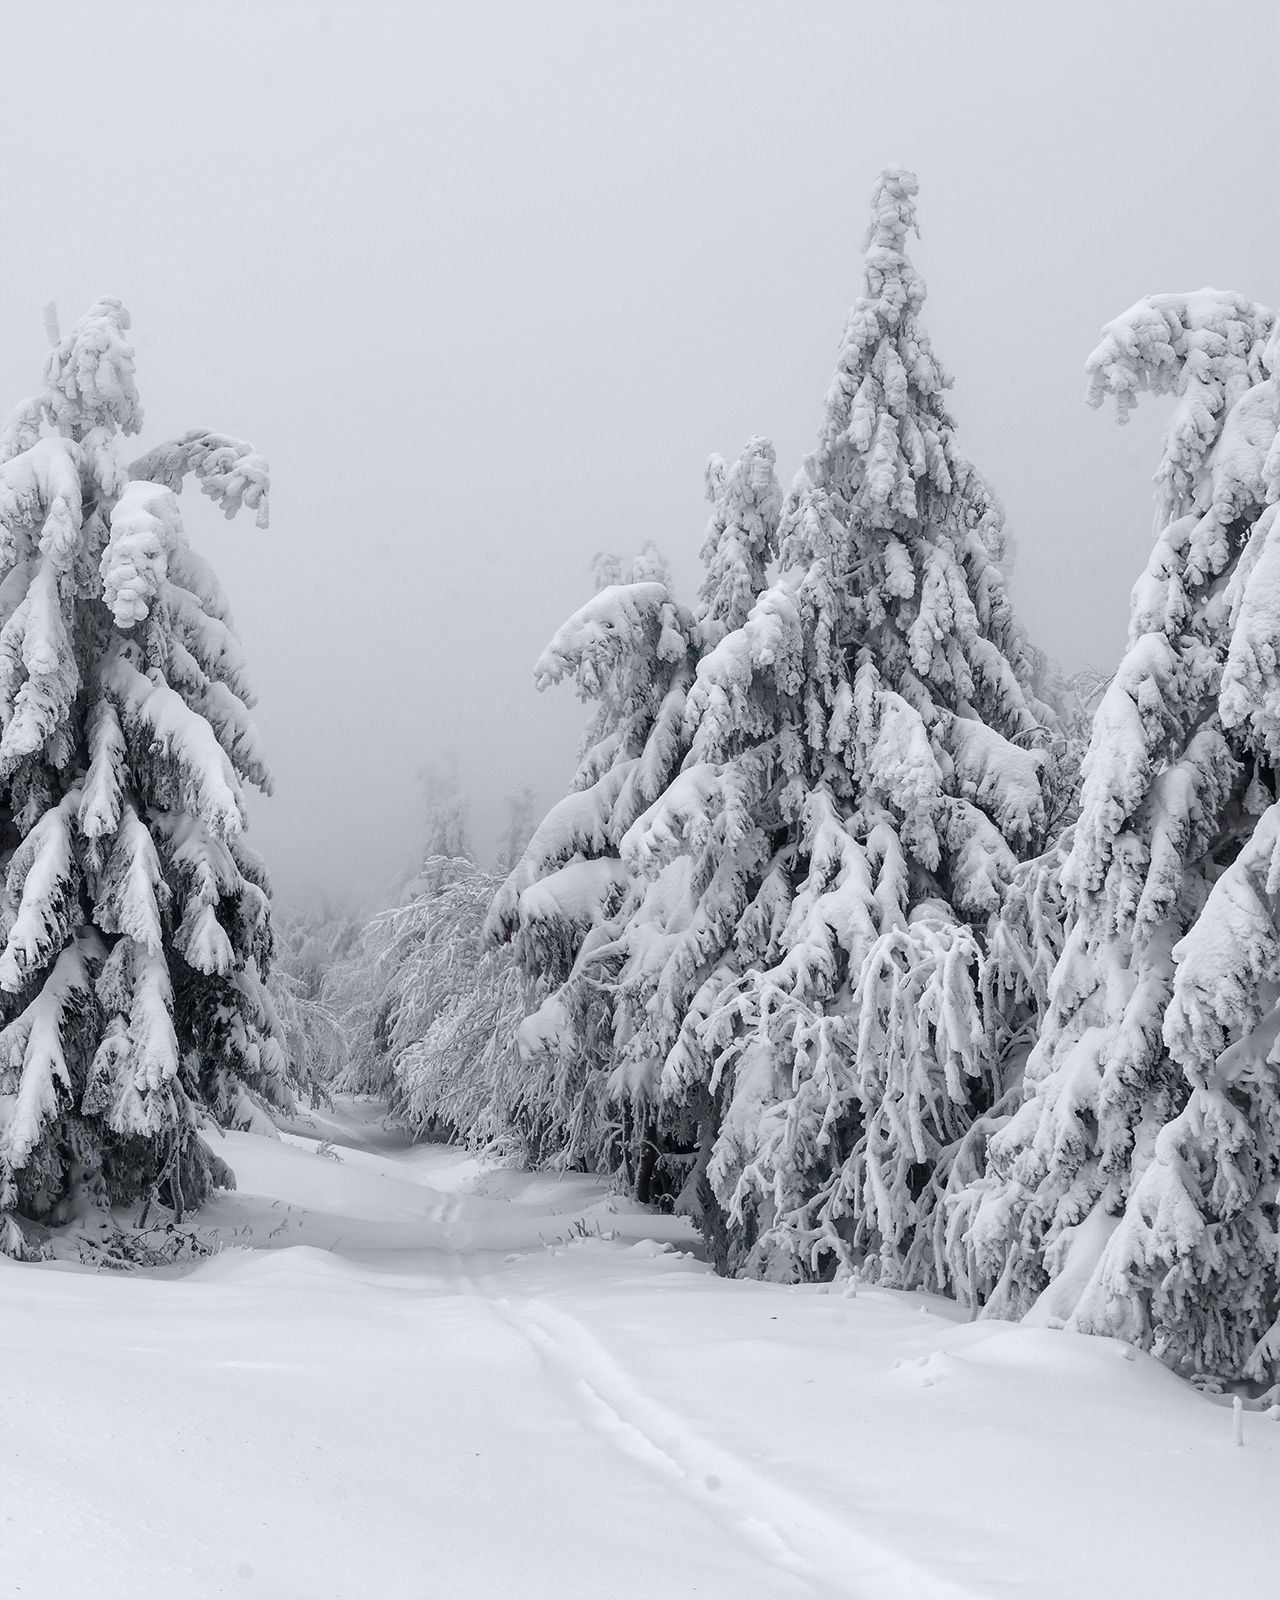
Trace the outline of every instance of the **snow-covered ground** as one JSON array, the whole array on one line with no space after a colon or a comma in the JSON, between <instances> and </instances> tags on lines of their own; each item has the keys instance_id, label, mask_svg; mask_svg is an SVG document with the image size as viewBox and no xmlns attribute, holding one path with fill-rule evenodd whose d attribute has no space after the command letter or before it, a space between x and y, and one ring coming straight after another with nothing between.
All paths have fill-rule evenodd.
<instances>
[{"instance_id":1,"label":"snow-covered ground","mask_svg":"<svg viewBox=\"0 0 1280 1600\"><path fill-rule=\"evenodd\" d=\"M198 1266L121 1276L65 1264L0 1264L4 1479L0 1507L0 1593L26 1600L643 1600L959 1599L1142 1600L1274 1595L1280 1425L1247 1413L1243 1448L1234 1445L1232 1412L1118 1343L999 1323L969 1323L954 1304L915 1295L719 1281L697 1258L685 1227L613 1199L597 1181L494 1170L447 1146L406 1147L366 1101L301 1121L280 1142L238 1134L225 1142L241 1186L201 1214L224 1248Z\"/></svg>"}]
</instances>

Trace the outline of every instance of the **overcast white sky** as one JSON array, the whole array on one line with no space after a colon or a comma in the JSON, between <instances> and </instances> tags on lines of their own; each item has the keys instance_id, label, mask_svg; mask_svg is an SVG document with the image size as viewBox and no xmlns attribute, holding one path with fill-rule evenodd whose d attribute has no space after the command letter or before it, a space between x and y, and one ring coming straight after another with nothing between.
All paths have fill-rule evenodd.
<instances>
[{"instance_id":1,"label":"overcast white sky","mask_svg":"<svg viewBox=\"0 0 1280 1600\"><path fill-rule=\"evenodd\" d=\"M1158 407L1122 432L1083 405L1082 365L1103 324L1145 293L1210 286L1280 298L1280 7L1269 0L767 4L377 3L7 0L0 4L0 409L36 389L44 350L40 305L55 297L65 327L102 293L132 309L148 444L197 424L249 437L273 463L272 530L223 521L187 493L187 526L227 586L260 691L259 720L277 773L276 797L253 806L253 834L284 891L333 882L375 887L411 858L421 833L416 772L435 750L457 747L482 843L495 831L504 792L527 780L548 805L570 775L582 713L568 690L536 696L530 668L547 636L590 591L590 555L658 541L692 596L705 517L701 469L710 450L734 454L753 431L773 436L785 484L813 439L844 313L858 292L868 193L880 167L901 161L918 171L928 326L949 369L962 445L1002 495L1018 545L1013 590L1032 637L1067 665L1112 665L1124 641L1128 593L1149 546Z\"/></svg>"}]
</instances>

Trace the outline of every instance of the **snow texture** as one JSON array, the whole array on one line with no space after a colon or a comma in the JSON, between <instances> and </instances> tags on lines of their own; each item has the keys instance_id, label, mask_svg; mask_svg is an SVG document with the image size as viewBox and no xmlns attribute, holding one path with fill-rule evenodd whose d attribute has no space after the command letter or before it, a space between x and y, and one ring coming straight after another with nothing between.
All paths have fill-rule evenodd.
<instances>
[{"instance_id":1,"label":"snow texture","mask_svg":"<svg viewBox=\"0 0 1280 1600\"><path fill-rule=\"evenodd\" d=\"M689 1224L643 1212L590 1177L527 1175L386 1130L377 1103L340 1101L273 1140L232 1132L219 1144L241 1179L195 1218L200 1235L223 1249L204 1261L125 1276L62 1263L31 1267L0 1261L6 1305L1 1564L14 1593L54 1600L214 1600L233 1592L252 1600L419 1600L425 1593L589 1600L605 1581L616 1600L695 1594L705 1600L969 1600L1002 1592L1042 1600L1106 1591L1135 1599L1268 1592L1280 1427L1246 1409L1241 1449L1232 1444L1232 1413L1119 1342L1003 1323L957 1320L953 1303L885 1289L724 1283L692 1256ZM192 1510L213 1496L221 1519L216 1537ZM1193 1503L1198 1537L1182 1537Z\"/></svg>"}]
</instances>

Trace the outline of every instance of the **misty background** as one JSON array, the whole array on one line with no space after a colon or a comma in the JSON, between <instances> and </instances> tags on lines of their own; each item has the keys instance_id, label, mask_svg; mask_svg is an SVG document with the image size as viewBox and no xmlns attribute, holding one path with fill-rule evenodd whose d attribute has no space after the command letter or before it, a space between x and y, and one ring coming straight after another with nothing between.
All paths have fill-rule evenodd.
<instances>
[{"instance_id":1,"label":"misty background","mask_svg":"<svg viewBox=\"0 0 1280 1600\"><path fill-rule=\"evenodd\" d=\"M840 4L308 3L5 3L0 6L0 408L37 390L46 345L40 306L54 298L64 330L102 294L129 306L147 424L137 451L197 425L249 438L272 463L272 527L225 521L189 487L181 502L188 533L219 571L246 645L277 792L252 804L252 836L285 894L326 886L371 895L411 862L421 838L421 767L456 748L482 851L502 826L504 794L529 782L545 809L568 783L583 718L569 688L535 694L531 666L555 627L591 593L590 557L657 541L691 602L706 522L702 467L713 449L733 457L756 431L773 437L784 487L813 440L846 309L858 295L869 192L878 169L899 161L919 173L922 238L911 251L931 290L924 320L949 371L961 445L1002 496L1016 545L1012 593L1032 638L1066 667L1113 667L1124 640L1129 592L1151 543L1151 485L1165 406L1148 401L1125 431L1085 407L1083 365L1104 324L1144 294L1213 285L1274 304L1280 293L1280 101L1252 90L1260 62L1280 60L1280 8L1265 0Z\"/></svg>"}]
</instances>

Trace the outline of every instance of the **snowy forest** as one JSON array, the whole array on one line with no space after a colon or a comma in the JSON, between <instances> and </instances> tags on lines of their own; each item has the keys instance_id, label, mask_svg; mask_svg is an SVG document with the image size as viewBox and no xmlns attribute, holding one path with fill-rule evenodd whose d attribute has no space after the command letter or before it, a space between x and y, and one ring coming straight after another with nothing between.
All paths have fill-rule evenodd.
<instances>
[{"instance_id":1,"label":"snowy forest","mask_svg":"<svg viewBox=\"0 0 1280 1600\"><path fill-rule=\"evenodd\" d=\"M200 495L232 521L275 539L271 442L195 427L137 453L149 390L130 308L47 305L46 354L0 434L0 1281L17 1327L49 1347L40 1393L62 1393L56 1329L76 1323L105 1352L161 1348L201 1285L186 1346L276 1421L251 1450L306 1485L309 1436L280 1387L300 1372L387 1362L403 1402L423 1383L442 1438L468 1439L462 1487L438 1491L470 1531L427 1586L396 1542L432 1480L390 1417L343 1432L340 1503L305 1512L393 1554L379 1567L339 1542L292 1577L294 1509L266 1480L254 1492L280 1526L199 1556L170 1531L158 1547L116 1498L127 1486L75 1490L115 1554L57 1564L38 1532L11 1545L16 1596L248 1594L301 1600L523 1593L1068 1599L1042 1518L1087 1516L1114 1565L1089 1594L1211 1592L1213 1578L1121 1551L1106 1518L1187 1515L1189 1486L1216 1474L1209 1545L1236 1552L1221 1591L1262 1593L1280 1421L1280 318L1232 289L1173 290L1158 280L1079 351L1081 403L1118 423L1157 415L1146 566L1132 573L1127 643L1108 668L1064 670L1014 602L1032 530L1007 523L1000 486L969 453L914 260L929 222L930 172L844 161L837 189L871 188L827 387L802 418L812 446L789 461L766 434L706 441L704 522L602 552L531 670L536 689L581 703L577 765L546 793L540 773L511 771L498 830L472 831L471 751L418 750L420 840L390 883L274 891L270 853L258 853L253 795L271 796L271 753L256 721L254 665L219 578L217 549L191 531ZM1146 1487L1044 1488L1001 1559L954 1476L976 1462L980 1484L1009 1469L1017 1430L989 1444L1002 1470L966 1444L981 1417L1041 1417L1045 1461L1085 1478L1104 1460ZM621 1456L615 1516L634 1493L632 1546L598 1507L584 1561L632 1572L609 1592L561 1566L575 1489L598 1471L488 1339L511 1338L578 1419L574 1426ZM45 1451L84 1424L75 1476L106 1472L103 1441L118 1427L89 1373L64 1412L28 1438L19 1428L16 1479L38 1485ZM222 1494L242 1458L217 1440L221 1390L197 1375L162 1385L142 1406L197 1408ZM525 1588L448 1495L491 1503L527 1545ZM829 1500L853 1439L884 1505ZM502 1422L479 1422L451 1392L474 1363ZM640 1526L676 1485L668 1572ZM1098 515L1091 485L1066 462L1044 492ZM125 1477L166 1432L162 1408L119 1458ZM830 1440L802 1410L818 1392L838 1413ZM378 1338L356 1331L354 1296L375 1296ZM508 1481L552 1473L545 1504ZM707 1518L732 1554L698 1550Z\"/></svg>"}]
</instances>

